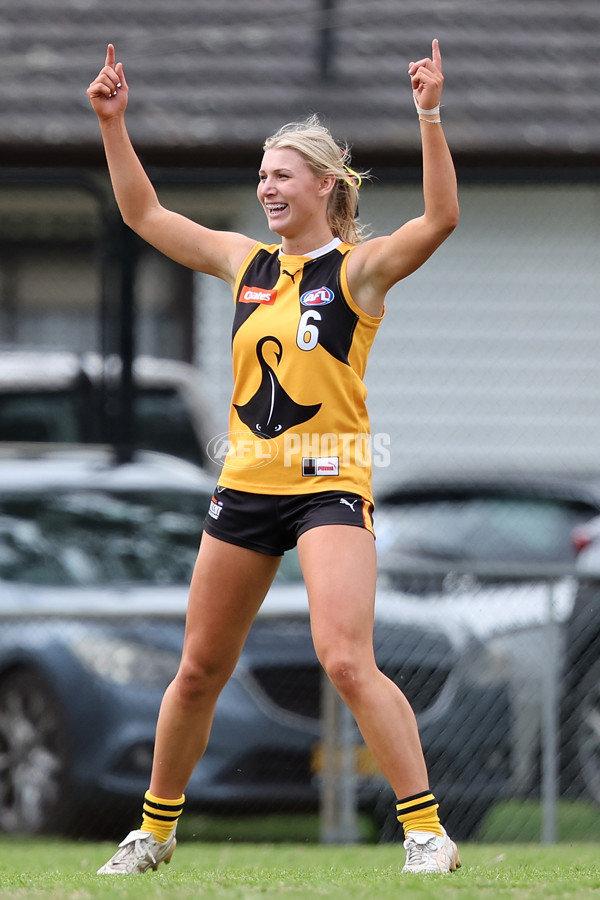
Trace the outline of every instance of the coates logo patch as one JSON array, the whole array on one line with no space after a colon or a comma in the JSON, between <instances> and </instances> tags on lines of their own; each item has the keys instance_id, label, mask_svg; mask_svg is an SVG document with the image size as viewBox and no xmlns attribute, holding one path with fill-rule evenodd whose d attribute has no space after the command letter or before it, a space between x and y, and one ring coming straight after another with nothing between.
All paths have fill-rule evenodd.
<instances>
[{"instance_id":1,"label":"coates logo patch","mask_svg":"<svg viewBox=\"0 0 600 900\"><path fill-rule=\"evenodd\" d=\"M305 306L319 306L331 303L334 299L335 295L328 287L324 286L317 289L305 292L300 298L301 304Z\"/></svg>"},{"instance_id":2,"label":"coates logo patch","mask_svg":"<svg viewBox=\"0 0 600 900\"><path fill-rule=\"evenodd\" d=\"M249 303L258 303L268 305L273 305L276 299L277 293L276 289L267 290L255 287L243 286L240 293L239 300L240 302Z\"/></svg>"}]
</instances>

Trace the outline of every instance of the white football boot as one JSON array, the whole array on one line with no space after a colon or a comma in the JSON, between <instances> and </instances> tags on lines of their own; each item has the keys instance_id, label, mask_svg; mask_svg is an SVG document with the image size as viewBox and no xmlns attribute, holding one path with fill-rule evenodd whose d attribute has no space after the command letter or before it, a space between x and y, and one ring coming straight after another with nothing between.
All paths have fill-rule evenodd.
<instances>
[{"instance_id":1,"label":"white football boot","mask_svg":"<svg viewBox=\"0 0 600 900\"><path fill-rule=\"evenodd\" d=\"M175 830L165 842L156 841L152 833L136 830L131 832L119 845L117 852L98 870L97 874L136 874L145 872L149 869L156 870L161 862L169 863L176 847Z\"/></svg>"},{"instance_id":2,"label":"white football boot","mask_svg":"<svg viewBox=\"0 0 600 900\"><path fill-rule=\"evenodd\" d=\"M406 862L402 870L403 873L435 874L452 872L461 866L461 862L456 844L451 840L445 832L442 836L429 832L409 831L406 836L404 847L406 851Z\"/></svg>"}]
</instances>

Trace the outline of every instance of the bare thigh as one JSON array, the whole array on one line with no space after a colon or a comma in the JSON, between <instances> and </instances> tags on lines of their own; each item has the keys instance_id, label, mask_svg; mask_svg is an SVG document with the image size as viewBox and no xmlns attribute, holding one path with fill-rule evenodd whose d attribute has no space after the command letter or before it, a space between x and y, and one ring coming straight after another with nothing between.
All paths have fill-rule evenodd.
<instances>
[{"instance_id":1,"label":"bare thigh","mask_svg":"<svg viewBox=\"0 0 600 900\"><path fill-rule=\"evenodd\" d=\"M300 560L309 598L311 624L316 652L325 667L335 658L335 664L345 662L344 657L353 656L356 663L373 664L373 635L376 570L376 555L373 535L367 530L345 525L326 525L309 530L300 537L298 544Z\"/></svg>"},{"instance_id":2,"label":"bare thigh","mask_svg":"<svg viewBox=\"0 0 600 900\"><path fill-rule=\"evenodd\" d=\"M200 667L206 674L220 673L225 680L234 668L249 630L278 569L281 559L221 541L205 533L202 540L191 582L182 661L182 666Z\"/></svg>"}]
</instances>

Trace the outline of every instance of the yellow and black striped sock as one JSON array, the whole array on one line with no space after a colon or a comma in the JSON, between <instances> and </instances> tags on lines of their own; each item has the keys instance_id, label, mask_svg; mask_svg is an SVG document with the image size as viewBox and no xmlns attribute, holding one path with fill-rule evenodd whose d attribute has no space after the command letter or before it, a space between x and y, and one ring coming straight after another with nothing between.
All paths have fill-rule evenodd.
<instances>
[{"instance_id":1,"label":"yellow and black striped sock","mask_svg":"<svg viewBox=\"0 0 600 900\"><path fill-rule=\"evenodd\" d=\"M146 832L151 832L157 841L163 842L167 840L173 831L182 812L185 800L185 794L176 800L157 798L147 791L144 798L142 822L140 830Z\"/></svg>"},{"instance_id":2,"label":"yellow and black striped sock","mask_svg":"<svg viewBox=\"0 0 600 900\"><path fill-rule=\"evenodd\" d=\"M439 806L434 795L427 790L417 794L397 801L396 807L398 820L403 826L405 836L410 831L424 831L433 833L440 836L444 834L437 812Z\"/></svg>"}]
</instances>

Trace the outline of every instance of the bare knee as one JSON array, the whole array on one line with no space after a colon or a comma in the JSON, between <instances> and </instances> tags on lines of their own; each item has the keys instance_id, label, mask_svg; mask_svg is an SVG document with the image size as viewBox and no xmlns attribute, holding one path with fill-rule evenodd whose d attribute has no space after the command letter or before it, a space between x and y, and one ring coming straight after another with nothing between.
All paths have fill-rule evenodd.
<instances>
[{"instance_id":1,"label":"bare knee","mask_svg":"<svg viewBox=\"0 0 600 900\"><path fill-rule=\"evenodd\" d=\"M371 676L371 668L360 661L351 654L330 654L325 655L322 660L322 664L328 677L342 698L351 706L361 699Z\"/></svg>"},{"instance_id":2,"label":"bare knee","mask_svg":"<svg viewBox=\"0 0 600 900\"><path fill-rule=\"evenodd\" d=\"M232 671L220 665L183 660L172 685L173 690L177 693L178 700L185 706L192 708L207 702L214 703L225 685Z\"/></svg>"}]
</instances>

